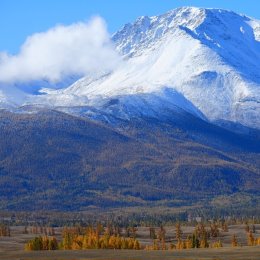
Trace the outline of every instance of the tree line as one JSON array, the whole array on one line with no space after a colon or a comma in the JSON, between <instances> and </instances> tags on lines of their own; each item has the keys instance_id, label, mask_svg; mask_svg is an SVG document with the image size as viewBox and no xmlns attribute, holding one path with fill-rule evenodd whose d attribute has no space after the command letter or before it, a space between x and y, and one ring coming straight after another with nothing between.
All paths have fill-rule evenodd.
<instances>
[{"instance_id":1,"label":"tree line","mask_svg":"<svg viewBox=\"0 0 260 260\"><path fill-rule=\"evenodd\" d=\"M56 250L60 249L67 250L95 249L132 249L137 250L141 249L140 242L136 239L135 235L132 237L123 237L118 230L109 228L109 227L105 229L101 224L95 227L91 226L86 228L80 227L65 227L62 232L62 240L58 244L56 237L40 236L35 238L31 240L26 244L25 249L28 250ZM128 230L129 234L130 235L130 231Z\"/></svg>"},{"instance_id":2,"label":"tree line","mask_svg":"<svg viewBox=\"0 0 260 260\"><path fill-rule=\"evenodd\" d=\"M87 227L78 226L70 227L64 227L62 230L61 239L58 243L57 239L54 235L50 236L46 235L48 229L43 228L39 230L45 231L43 236L36 237L27 243L25 249L28 250L56 250L60 249L69 250L96 249L132 249L137 250L141 249L150 250L179 250L195 248L218 248L223 247L222 241L223 233L229 232L229 228L226 222L220 223L214 222L209 225L199 223L194 227L192 232L188 233L185 237L181 223L177 223L174 228L174 236L167 236L165 227L161 225L159 228L149 227L149 236L152 242L150 245L141 245L138 239L138 229L136 226L132 226L123 228L117 225L107 224L106 227L101 224L94 225L90 225ZM260 245L260 238L256 237L256 228L254 224L250 226L246 223L245 228L245 233L247 237L247 246L253 246ZM238 238L234 233L231 238L230 245L234 247L242 246L239 242ZM55 234L54 229L50 229L53 233L51 234ZM35 227L30 229L35 231Z\"/></svg>"}]
</instances>

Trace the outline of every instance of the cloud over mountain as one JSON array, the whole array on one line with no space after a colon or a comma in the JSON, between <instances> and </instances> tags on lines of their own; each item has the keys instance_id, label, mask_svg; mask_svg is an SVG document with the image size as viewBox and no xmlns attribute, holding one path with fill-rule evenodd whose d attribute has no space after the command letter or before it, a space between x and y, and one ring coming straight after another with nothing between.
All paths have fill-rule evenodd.
<instances>
[{"instance_id":1,"label":"cloud over mountain","mask_svg":"<svg viewBox=\"0 0 260 260\"><path fill-rule=\"evenodd\" d=\"M77 75L81 76L90 74L101 70L108 71L114 68L120 61L120 57L116 52L112 43L111 44L109 33L107 32L106 25L103 19L99 17L95 17L85 23L81 22L66 26L62 25L58 25L45 32L37 33L27 38L17 55L11 55L4 53L0 53L0 82L5 83L21 83L39 80L46 80L55 83L70 75Z\"/></svg>"}]
</instances>

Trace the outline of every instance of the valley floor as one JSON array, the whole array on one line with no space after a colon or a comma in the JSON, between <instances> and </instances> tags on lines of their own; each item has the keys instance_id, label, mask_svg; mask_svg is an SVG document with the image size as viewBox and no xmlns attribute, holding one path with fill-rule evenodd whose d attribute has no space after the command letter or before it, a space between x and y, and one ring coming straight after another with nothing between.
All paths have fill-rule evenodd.
<instances>
[{"instance_id":1,"label":"valley floor","mask_svg":"<svg viewBox=\"0 0 260 260\"><path fill-rule=\"evenodd\" d=\"M26 242L34 237L34 234L23 234L24 227L11 227L11 237L0 237L0 260L80 260L158 260L260 260L260 246L246 246L246 238L244 230L244 225L229 226L229 231L220 238L223 242L223 248L193 249L167 251L125 250L100 250L77 250L37 251L25 251L24 248ZM147 235L148 230L144 227L140 227L138 230L138 238L143 245L149 242ZM235 248L230 246L231 237L234 233L238 235L239 240L243 246L240 246ZM184 233L190 232L191 227L183 227ZM173 233L173 227L167 227L166 229L168 233ZM256 236L259 237L259 229L260 225L256 225ZM60 239L60 229L56 229L56 234Z\"/></svg>"},{"instance_id":2,"label":"valley floor","mask_svg":"<svg viewBox=\"0 0 260 260\"><path fill-rule=\"evenodd\" d=\"M128 250L91 250L83 251L85 250L77 251L43 251L39 252L11 251L4 251L0 249L0 259L3 260L70 260L92 260L96 259L103 260L169 260L237 260L259 260L260 254L260 245L255 247L248 247L234 248L230 247L217 249L199 249L176 251L148 251L142 250L138 251Z\"/></svg>"}]
</instances>

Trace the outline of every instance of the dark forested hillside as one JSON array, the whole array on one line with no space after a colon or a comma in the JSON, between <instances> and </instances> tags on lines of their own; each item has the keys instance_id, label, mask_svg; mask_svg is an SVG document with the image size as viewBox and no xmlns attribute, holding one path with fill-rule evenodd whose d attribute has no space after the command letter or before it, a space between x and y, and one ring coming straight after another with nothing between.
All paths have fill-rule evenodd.
<instances>
[{"instance_id":1,"label":"dark forested hillside","mask_svg":"<svg viewBox=\"0 0 260 260\"><path fill-rule=\"evenodd\" d=\"M109 126L102 123L76 117L56 111L41 111L37 113L18 114L2 111L0 115L0 209L19 210L37 210L41 209L52 210L84 210L89 206L106 207L152 205L192 205L213 203L222 195L226 196L237 194L247 198L246 205L254 206L258 202L260 182L259 163L260 142L257 133L252 137L236 134L193 117L187 114L180 119L165 120L161 122L146 118L117 123L116 127Z\"/></svg>"}]
</instances>

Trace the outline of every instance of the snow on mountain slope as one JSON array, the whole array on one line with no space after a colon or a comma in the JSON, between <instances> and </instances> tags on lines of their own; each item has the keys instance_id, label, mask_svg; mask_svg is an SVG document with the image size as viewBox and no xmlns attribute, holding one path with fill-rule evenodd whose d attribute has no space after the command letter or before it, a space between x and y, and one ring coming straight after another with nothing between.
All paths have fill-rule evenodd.
<instances>
[{"instance_id":1,"label":"snow on mountain slope","mask_svg":"<svg viewBox=\"0 0 260 260\"><path fill-rule=\"evenodd\" d=\"M117 49L124 57L124 63L114 71L107 73L102 73L93 78L82 78L66 89L56 90L41 90L46 95L34 96L29 103L68 107L85 106L91 107L103 112L125 118L142 115L162 117L173 110L177 111L184 110L202 118L206 118L213 121L225 120L260 129L260 22L256 20L226 10L183 7L159 16L149 17L141 17L131 24L127 24L112 37Z\"/></svg>"},{"instance_id":2,"label":"snow on mountain slope","mask_svg":"<svg viewBox=\"0 0 260 260\"><path fill-rule=\"evenodd\" d=\"M248 126L259 127L260 123L260 44L257 37L259 21L227 11L215 9L181 8L156 17L142 17L132 24L127 24L119 31L113 37L119 51L124 55L126 60L123 66L113 72L94 79L81 79L70 87L58 93L68 100L72 94L81 97L87 97L89 105L100 107L101 100L118 98L117 104L113 103L113 110L115 114L115 107L129 107L129 101L132 109L146 111L145 114L150 113L146 110L154 111L160 102L164 107L170 103L199 116L203 113L209 120L226 120L240 123ZM167 98L177 95L188 102L176 102L177 98ZM163 90L167 88L167 95ZM104 109L108 112L108 105ZM129 96L133 98L125 98Z\"/></svg>"},{"instance_id":3,"label":"snow on mountain slope","mask_svg":"<svg viewBox=\"0 0 260 260\"><path fill-rule=\"evenodd\" d=\"M22 105L26 102L28 98L26 94L22 91L13 86L12 87L8 86L1 86L0 84L0 109L11 109Z\"/></svg>"}]
</instances>

